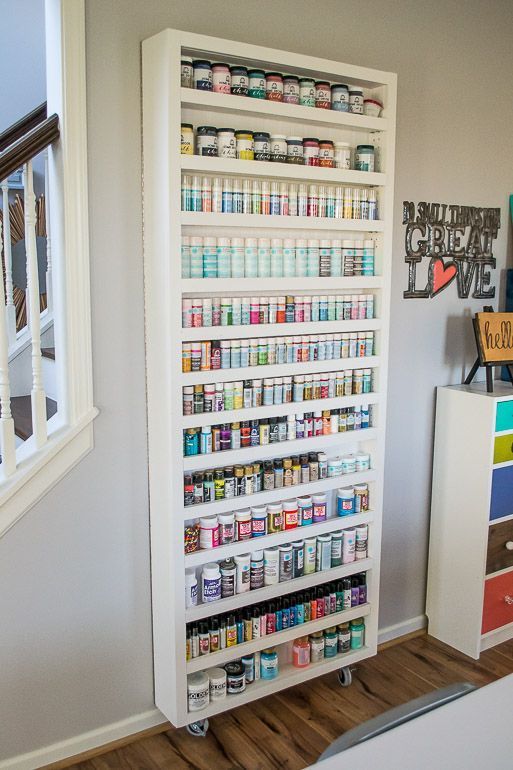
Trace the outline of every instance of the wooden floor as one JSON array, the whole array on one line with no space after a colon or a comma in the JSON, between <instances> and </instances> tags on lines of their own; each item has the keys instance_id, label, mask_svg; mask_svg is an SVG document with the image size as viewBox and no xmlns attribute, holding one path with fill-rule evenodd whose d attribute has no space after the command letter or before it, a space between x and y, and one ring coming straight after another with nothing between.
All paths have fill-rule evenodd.
<instances>
[{"instance_id":1,"label":"wooden floor","mask_svg":"<svg viewBox=\"0 0 513 770\"><path fill-rule=\"evenodd\" d=\"M269 770L273 768L298 770L314 763L328 744L348 729L395 706L450 683L468 681L480 686L513 672L513 640L483 654L478 663L423 635L383 650L375 658L362 662L355 673L352 687L340 688L335 674L328 674L319 679L290 689L211 719L207 738L192 737L183 729L169 729L162 733L142 738L132 744L71 766L76 770L185 770L189 768L204 770Z\"/></svg>"}]
</instances>

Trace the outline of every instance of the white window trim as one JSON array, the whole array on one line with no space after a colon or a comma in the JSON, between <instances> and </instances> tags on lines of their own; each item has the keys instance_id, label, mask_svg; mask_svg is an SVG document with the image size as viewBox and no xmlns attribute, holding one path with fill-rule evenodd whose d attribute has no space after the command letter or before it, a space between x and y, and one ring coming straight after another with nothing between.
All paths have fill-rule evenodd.
<instances>
[{"instance_id":1,"label":"white window trim","mask_svg":"<svg viewBox=\"0 0 513 770\"><path fill-rule=\"evenodd\" d=\"M48 422L49 442L35 454L29 438L18 452L19 464L15 474L0 485L0 537L93 448L93 421L98 412L93 403L88 212L86 90L85 41L85 0L45 0L48 114L58 113L60 125L60 140L55 148L49 148L50 208L52 244L55 337L57 382L59 395L58 414Z\"/></svg>"}]
</instances>

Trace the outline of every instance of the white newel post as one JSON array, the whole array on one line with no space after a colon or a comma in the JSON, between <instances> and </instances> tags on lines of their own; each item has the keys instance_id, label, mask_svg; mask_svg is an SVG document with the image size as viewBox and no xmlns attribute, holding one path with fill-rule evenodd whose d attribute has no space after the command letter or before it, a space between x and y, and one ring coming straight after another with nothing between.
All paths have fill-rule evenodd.
<instances>
[{"instance_id":1,"label":"white newel post","mask_svg":"<svg viewBox=\"0 0 513 770\"><path fill-rule=\"evenodd\" d=\"M46 236L46 254L47 258L46 281L47 308L50 315L53 310L52 271L51 241L50 226L50 209L49 180L49 165L48 154L49 150L47 149L44 154L45 162L45 214Z\"/></svg>"},{"instance_id":2,"label":"white newel post","mask_svg":"<svg viewBox=\"0 0 513 770\"><path fill-rule=\"evenodd\" d=\"M35 229L36 219L35 198L33 186L33 176L32 163L30 160L24 167L25 213L25 238L27 262L27 303L29 327L31 336L32 354L32 385L31 396L33 435L36 447L40 448L47 440L46 397L42 382L41 334L40 329L40 300L37 252Z\"/></svg>"},{"instance_id":3,"label":"white newel post","mask_svg":"<svg viewBox=\"0 0 513 770\"><path fill-rule=\"evenodd\" d=\"M13 474L16 469L16 456L14 423L11 412L9 372L8 363L8 340L6 307L4 293L0 290L0 416L0 452L2 461L1 470L5 479ZM0 239L2 236L2 225L0 221Z\"/></svg>"},{"instance_id":4,"label":"white newel post","mask_svg":"<svg viewBox=\"0 0 513 770\"><path fill-rule=\"evenodd\" d=\"M1 183L2 190L3 220L3 246L5 269L5 306L6 322L8 338L8 344L11 345L16 341L16 313L13 296L12 263L12 251L9 208L8 187L7 179Z\"/></svg>"}]
</instances>

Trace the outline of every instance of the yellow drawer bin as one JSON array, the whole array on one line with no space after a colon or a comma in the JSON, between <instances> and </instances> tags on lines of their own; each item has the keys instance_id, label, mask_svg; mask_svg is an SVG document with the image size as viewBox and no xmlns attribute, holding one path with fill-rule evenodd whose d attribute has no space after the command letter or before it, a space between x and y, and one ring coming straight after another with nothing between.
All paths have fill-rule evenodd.
<instances>
[{"instance_id":1,"label":"yellow drawer bin","mask_svg":"<svg viewBox=\"0 0 513 770\"><path fill-rule=\"evenodd\" d=\"M504 462L513 461L513 432L505 435L496 437L494 444L494 464L502 463Z\"/></svg>"}]
</instances>

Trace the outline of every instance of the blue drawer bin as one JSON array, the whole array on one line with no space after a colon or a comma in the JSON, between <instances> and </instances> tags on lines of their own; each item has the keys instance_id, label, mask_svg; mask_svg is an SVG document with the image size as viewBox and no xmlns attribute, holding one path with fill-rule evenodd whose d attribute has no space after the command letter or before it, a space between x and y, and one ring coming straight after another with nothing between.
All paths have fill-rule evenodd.
<instances>
[{"instance_id":1,"label":"blue drawer bin","mask_svg":"<svg viewBox=\"0 0 513 770\"><path fill-rule=\"evenodd\" d=\"M501 518L509 515L513 515L513 465L493 470L492 481L492 487L490 509L490 520Z\"/></svg>"}]
</instances>

